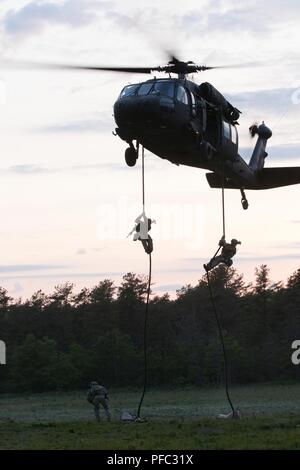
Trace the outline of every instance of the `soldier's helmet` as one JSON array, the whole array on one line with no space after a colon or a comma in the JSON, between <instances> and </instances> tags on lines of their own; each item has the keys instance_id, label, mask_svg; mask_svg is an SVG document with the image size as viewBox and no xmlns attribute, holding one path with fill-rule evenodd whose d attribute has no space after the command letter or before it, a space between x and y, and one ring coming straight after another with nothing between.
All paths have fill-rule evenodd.
<instances>
[{"instance_id":1,"label":"soldier's helmet","mask_svg":"<svg viewBox=\"0 0 300 470\"><path fill-rule=\"evenodd\" d=\"M231 242L232 246L233 245L241 244L241 242L235 239L232 239Z\"/></svg>"},{"instance_id":2,"label":"soldier's helmet","mask_svg":"<svg viewBox=\"0 0 300 470\"><path fill-rule=\"evenodd\" d=\"M90 387L92 387L97 385L99 384L95 381L91 381L93 382L90 382Z\"/></svg>"}]
</instances>

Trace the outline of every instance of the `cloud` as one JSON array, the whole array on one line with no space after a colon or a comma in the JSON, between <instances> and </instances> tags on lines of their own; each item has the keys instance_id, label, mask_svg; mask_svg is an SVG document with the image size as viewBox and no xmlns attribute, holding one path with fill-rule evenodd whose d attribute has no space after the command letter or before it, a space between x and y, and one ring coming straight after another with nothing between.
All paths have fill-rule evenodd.
<instances>
[{"instance_id":1,"label":"cloud","mask_svg":"<svg viewBox=\"0 0 300 470\"><path fill-rule=\"evenodd\" d=\"M57 269L64 269L68 266L61 265L41 264L34 264L30 265L25 264L27 265L0 265L0 273L13 273L31 271L39 271Z\"/></svg>"},{"instance_id":2,"label":"cloud","mask_svg":"<svg viewBox=\"0 0 300 470\"><path fill-rule=\"evenodd\" d=\"M21 275L16 274L12 276L1 277L0 280L5 281L12 279L17 279L15 280L24 279L66 279L66 280L74 278L78 278L82 279L87 278L102 278L119 277L124 275L124 272L112 272L106 271L108 272L70 272L62 273L30 274L26 275L20 274ZM58 268L64 268L63 266Z\"/></svg>"},{"instance_id":3,"label":"cloud","mask_svg":"<svg viewBox=\"0 0 300 470\"><path fill-rule=\"evenodd\" d=\"M10 291L11 294L17 294L23 291L23 289L22 285L18 282L16 282L13 287Z\"/></svg>"},{"instance_id":4,"label":"cloud","mask_svg":"<svg viewBox=\"0 0 300 470\"><path fill-rule=\"evenodd\" d=\"M284 254L272 255L261 256L245 257L241 257L237 258L237 261L242 262L247 262L251 261L252 262L260 262L262 263L267 261L271 261L282 260L282 261L287 260L291 260L300 259L300 252L299 254L291 253L282 253Z\"/></svg>"},{"instance_id":5,"label":"cloud","mask_svg":"<svg viewBox=\"0 0 300 470\"><path fill-rule=\"evenodd\" d=\"M107 116L103 118L91 118L82 120L78 120L57 124L50 125L34 129L34 131L44 133L54 133L58 134L63 133L95 133L112 131L116 127L110 114L107 113Z\"/></svg>"},{"instance_id":6,"label":"cloud","mask_svg":"<svg viewBox=\"0 0 300 470\"><path fill-rule=\"evenodd\" d=\"M227 10L226 12L217 11L206 14L208 15L203 14L202 9L191 11L187 14L177 18L177 22L180 28L186 30L190 33L198 33L222 31L234 31L241 30L241 24L244 31L252 31L258 33L264 33L272 27L272 23L266 23L264 15L254 15L252 7L244 7L240 8L235 8L231 10Z\"/></svg>"},{"instance_id":7,"label":"cloud","mask_svg":"<svg viewBox=\"0 0 300 470\"><path fill-rule=\"evenodd\" d=\"M285 160L298 160L300 157L300 144L284 144L282 145L274 145L276 146L269 145L266 150L267 150L268 156L266 160L266 167L271 166L271 161L282 161L283 164ZM252 147L240 147L239 150L240 155L243 157L243 155L249 155L253 152L254 148L254 143Z\"/></svg>"},{"instance_id":8,"label":"cloud","mask_svg":"<svg viewBox=\"0 0 300 470\"><path fill-rule=\"evenodd\" d=\"M273 146L269 146L269 148L266 148L270 158L277 160L281 160L290 159L290 160L299 159L300 155L300 145L294 144L287 144L285 145Z\"/></svg>"},{"instance_id":9,"label":"cloud","mask_svg":"<svg viewBox=\"0 0 300 470\"><path fill-rule=\"evenodd\" d=\"M81 248L77 250L76 254L79 255L83 255L87 253L85 249L83 248Z\"/></svg>"},{"instance_id":10,"label":"cloud","mask_svg":"<svg viewBox=\"0 0 300 470\"><path fill-rule=\"evenodd\" d=\"M300 253L296 254L297 253L284 253L276 255L252 256L238 256L234 259L234 263L256 262L263 263L268 261L279 260L289 260L300 259ZM195 263L199 264L198 272L203 266L200 264L206 260L203 258L185 258L184 261L188 261L190 263ZM182 268L184 269L179 268L179 269L170 270L170 271L181 272L192 272L197 271L197 269L191 268Z\"/></svg>"},{"instance_id":11,"label":"cloud","mask_svg":"<svg viewBox=\"0 0 300 470\"><path fill-rule=\"evenodd\" d=\"M157 271L160 273L168 274L171 273L181 273L200 272L201 270L204 262L207 262L207 258L203 258L199 257L199 258L190 259L189 262L194 261L198 263L200 265L195 268L189 268L191 267L185 268L177 268L161 269Z\"/></svg>"},{"instance_id":12,"label":"cloud","mask_svg":"<svg viewBox=\"0 0 300 470\"><path fill-rule=\"evenodd\" d=\"M300 242L291 242L289 243L283 244L274 246L274 248L279 249L300 249Z\"/></svg>"},{"instance_id":13,"label":"cloud","mask_svg":"<svg viewBox=\"0 0 300 470\"><path fill-rule=\"evenodd\" d=\"M288 119L290 127L294 127L293 124L297 124L299 120L300 110L300 81L294 80L291 87L282 87L274 89L261 89L250 91L247 90L234 93L223 90L222 92L227 100L236 107L240 109L242 113L247 115L249 114L258 116L261 115L271 120L272 121L267 123L273 131L281 128L283 124L286 124L286 120Z\"/></svg>"},{"instance_id":14,"label":"cloud","mask_svg":"<svg viewBox=\"0 0 300 470\"><path fill-rule=\"evenodd\" d=\"M7 168L0 168L0 175L10 175L31 176L45 174L54 174L68 172L99 171L97 170L110 171L122 171L127 170L126 166L119 163L100 163L96 164L87 164L77 165L62 167L56 167L50 168L46 167L42 167L38 165L32 164L15 165ZM133 168L132 171L138 171L137 168Z\"/></svg>"},{"instance_id":15,"label":"cloud","mask_svg":"<svg viewBox=\"0 0 300 470\"><path fill-rule=\"evenodd\" d=\"M78 165L62 168L61 171L84 171L88 170L93 171L95 170L120 171L128 170L128 168L125 164L119 163L101 163L97 164L88 164ZM138 167L134 168L130 171L134 170L138 171Z\"/></svg>"},{"instance_id":16,"label":"cloud","mask_svg":"<svg viewBox=\"0 0 300 470\"><path fill-rule=\"evenodd\" d=\"M112 3L99 0L66 0L62 3L50 1L32 1L21 8L8 11L3 20L4 27L4 31L10 35L30 35L41 32L46 26L55 24L66 25L75 28L81 27L89 24L94 21L97 17L95 10L99 8L104 8Z\"/></svg>"},{"instance_id":17,"label":"cloud","mask_svg":"<svg viewBox=\"0 0 300 470\"><path fill-rule=\"evenodd\" d=\"M113 21L113 23L120 27L123 30L136 29L138 30L139 21L140 19L139 15L135 15L135 17L131 17L127 15L121 13L117 11L108 11L105 16Z\"/></svg>"},{"instance_id":18,"label":"cloud","mask_svg":"<svg viewBox=\"0 0 300 470\"><path fill-rule=\"evenodd\" d=\"M154 290L155 291L162 292L171 291L175 291L182 288L182 284L167 284L165 285L161 285L156 287L155 285Z\"/></svg>"},{"instance_id":19,"label":"cloud","mask_svg":"<svg viewBox=\"0 0 300 470\"><path fill-rule=\"evenodd\" d=\"M206 33L211 34L218 32L230 31L236 34L248 32L246 33L262 34L266 38L268 33L284 25L285 22L292 21L299 15L299 2L296 0L290 0L286 2L286 7L282 8L282 0L265 0L262 7L261 0L249 0L247 2L219 0L219 1L210 2L205 8L197 8L189 11L182 15L175 15L177 27L190 34L200 35ZM262 8L266 13L268 14L262 14Z\"/></svg>"},{"instance_id":20,"label":"cloud","mask_svg":"<svg viewBox=\"0 0 300 470\"><path fill-rule=\"evenodd\" d=\"M293 111L299 111L299 102L300 94L299 85L293 87L272 89L267 89L236 93L226 93L226 98L236 106L241 108L241 110L246 109L247 111L252 109L256 111L262 109L267 112L276 112L280 118L280 110L282 109L284 113L289 113Z\"/></svg>"},{"instance_id":21,"label":"cloud","mask_svg":"<svg viewBox=\"0 0 300 470\"><path fill-rule=\"evenodd\" d=\"M38 165L32 164L23 164L21 165L14 165L10 167L7 169L0 169L0 174L7 174L11 173L12 174L29 175L36 174L47 173L55 171L56 170L51 170L47 168L42 167Z\"/></svg>"}]
</instances>

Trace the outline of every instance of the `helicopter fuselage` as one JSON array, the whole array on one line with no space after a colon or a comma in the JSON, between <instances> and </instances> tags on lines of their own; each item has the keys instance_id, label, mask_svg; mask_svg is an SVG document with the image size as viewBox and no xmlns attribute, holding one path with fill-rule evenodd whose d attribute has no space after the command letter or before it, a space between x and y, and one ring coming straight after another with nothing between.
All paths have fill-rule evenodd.
<instances>
[{"instance_id":1,"label":"helicopter fuselage","mask_svg":"<svg viewBox=\"0 0 300 470\"><path fill-rule=\"evenodd\" d=\"M116 133L131 146L134 140L156 155L177 165L183 165L210 170L231 180L242 187L254 181L255 173L246 163L238 153L238 135L236 127L240 112L229 103L212 85L205 83L199 86L190 80L177 78L153 79L139 84L129 85L123 89L114 106L114 115L117 126Z\"/></svg>"}]
</instances>

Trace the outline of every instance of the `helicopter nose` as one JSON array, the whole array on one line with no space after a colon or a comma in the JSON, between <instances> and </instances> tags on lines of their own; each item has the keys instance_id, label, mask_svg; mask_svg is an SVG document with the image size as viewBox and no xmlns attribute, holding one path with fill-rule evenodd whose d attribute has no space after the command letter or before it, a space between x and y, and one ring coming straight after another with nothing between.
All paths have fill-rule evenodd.
<instances>
[{"instance_id":1,"label":"helicopter nose","mask_svg":"<svg viewBox=\"0 0 300 470\"><path fill-rule=\"evenodd\" d=\"M137 124L144 120L153 119L157 118L157 116L159 109L159 101L158 97L154 96L147 96L143 97L130 97L126 99L122 99L117 101L114 107L114 112L116 121L119 126L123 125L136 123Z\"/></svg>"},{"instance_id":2,"label":"helicopter nose","mask_svg":"<svg viewBox=\"0 0 300 470\"><path fill-rule=\"evenodd\" d=\"M118 126L123 126L135 124L140 124L144 122L154 121L159 122L165 113L174 110L174 104L172 100L158 95L147 95L149 96L135 97L131 97L119 100L115 103L114 112L115 119Z\"/></svg>"}]
</instances>

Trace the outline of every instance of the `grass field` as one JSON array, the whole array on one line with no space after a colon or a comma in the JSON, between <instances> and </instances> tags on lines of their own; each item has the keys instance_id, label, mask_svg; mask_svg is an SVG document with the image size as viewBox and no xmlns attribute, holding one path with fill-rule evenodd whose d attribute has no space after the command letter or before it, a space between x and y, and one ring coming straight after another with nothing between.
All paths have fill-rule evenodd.
<instances>
[{"instance_id":1,"label":"grass field","mask_svg":"<svg viewBox=\"0 0 300 470\"><path fill-rule=\"evenodd\" d=\"M233 388L232 397L235 404L241 411L243 416L242 420L216 420L216 414L229 412L223 389L210 388L165 390L150 390L146 395L142 412L147 421L137 424L120 422L120 411L126 410L135 414L139 398L139 391L111 390L110 395L111 408L113 419L111 423L103 422L99 423L94 422L92 407L85 401L85 392L34 394L36 395L0 395L0 449L147 449L154 450L183 449L300 449L300 385L257 385Z\"/></svg>"}]
</instances>

